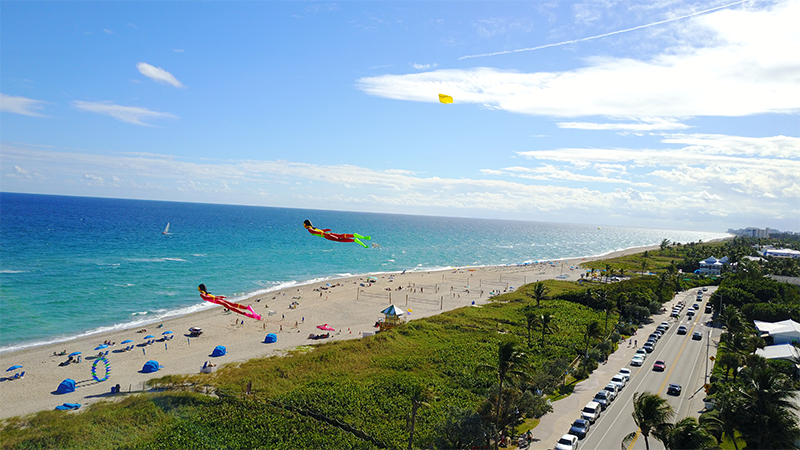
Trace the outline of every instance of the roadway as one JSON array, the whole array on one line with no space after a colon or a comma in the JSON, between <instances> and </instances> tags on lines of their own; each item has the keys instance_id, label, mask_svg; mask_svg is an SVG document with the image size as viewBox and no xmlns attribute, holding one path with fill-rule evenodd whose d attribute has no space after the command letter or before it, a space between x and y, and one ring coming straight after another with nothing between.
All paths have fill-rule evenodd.
<instances>
[{"instance_id":1,"label":"roadway","mask_svg":"<svg viewBox=\"0 0 800 450\"><path fill-rule=\"evenodd\" d=\"M645 449L644 439L639 433L632 445L621 447L622 440L627 434L638 431L631 414L633 410L633 397L636 392L650 391L666 398L676 413L673 422L688 416L698 417L704 408L702 400L705 396L703 385L714 364L706 358L716 354L720 331L705 325L712 317L702 311L716 287L710 287L701 301L696 300L697 289L679 293L666 305L667 313L654 316L655 324L644 328L634 337L640 347L655 327L663 321L668 321L670 326L666 333L659 339L653 352L649 354L641 367L629 366L629 359L624 367L631 369L631 380L591 428L586 438L580 442L579 448L594 449L621 449L634 450ZM674 305L682 299L686 304L678 318L666 318ZM680 396L667 395L666 390L669 383L677 383L683 387ZM662 372L652 371L653 363L657 360L664 360L667 368ZM700 304L700 310L692 317L687 317L686 312L694 303ZM652 450L664 449L663 445L650 436L649 443ZM676 331L681 324L687 327L687 334L679 335ZM701 332L702 340L692 340L693 332ZM600 382L600 388L606 384ZM560 434L567 434L567 429Z\"/></svg>"}]
</instances>

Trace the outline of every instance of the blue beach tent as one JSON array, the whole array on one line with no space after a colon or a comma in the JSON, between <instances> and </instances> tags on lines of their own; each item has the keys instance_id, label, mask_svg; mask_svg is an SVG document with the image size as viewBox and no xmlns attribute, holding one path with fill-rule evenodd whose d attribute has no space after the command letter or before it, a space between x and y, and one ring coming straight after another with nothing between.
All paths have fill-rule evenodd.
<instances>
[{"instance_id":1,"label":"blue beach tent","mask_svg":"<svg viewBox=\"0 0 800 450\"><path fill-rule=\"evenodd\" d=\"M211 356L216 357L224 356L226 353L226 349L225 347L220 345L220 346L215 347L215 348L212 353Z\"/></svg>"},{"instance_id":2,"label":"blue beach tent","mask_svg":"<svg viewBox=\"0 0 800 450\"><path fill-rule=\"evenodd\" d=\"M157 372L160 368L164 368L155 360L151 360L146 362L142 369L143 374L144 373L150 373Z\"/></svg>"},{"instance_id":3,"label":"blue beach tent","mask_svg":"<svg viewBox=\"0 0 800 450\"><path fill-rule=\"evenodd\" d=\"M63 394L70 393L75 391L75 381L72 379L65 379L65 380L61 382L57 389L57 393L59 394Z\"/></svg>"},{"instance_id":4,"label":"blue beach tent","mask_svg":"<svg viewBox=\"0 0 800 450\"><path fill-rule=\"evenodd\" d=\"M273 333L270 333L266 335L264 343L275 343L277 340L277 335Z\"/></svg>"}]
</instances>

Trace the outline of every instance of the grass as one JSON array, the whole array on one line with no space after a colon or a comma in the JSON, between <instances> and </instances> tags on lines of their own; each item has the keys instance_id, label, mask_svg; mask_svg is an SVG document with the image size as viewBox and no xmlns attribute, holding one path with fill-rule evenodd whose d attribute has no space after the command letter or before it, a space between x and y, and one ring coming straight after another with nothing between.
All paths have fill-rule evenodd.
<instances>
[{"instance_id":1,"label":"grass","mask_svg":"<svg viewBox=\"0 0 800 450\"><path fill-rule=\"evenodd\" d=\"M481 308L467 307L411 322L403 326L362 339L331 342L291 352L289 356L254 359L232 367L224 367L212 375L170 376L151 380L150 386L210 385L224 396L220 398L189 392L169 391L131 396L117 403L97 403L78 415L47 411L25 418L8 420L0 430L1 448L180 448L215 447L238 448L375 448L374 444L328 423L342 422L394 448L407 446L406 420L410 410L409 392L414 385L428 385L436 398L418 412L415 446L433 446L440 434L437 428L450 405L477 411L493 381L492 374L478 371L477 366L496 364L498 343L513 338L526 348L527 330L522 308L532 301L524 293L532 288L530 284L515 292L501 296ZM584 327L592 320L602 321L605 313L563 300L543 300L540 312L552 315L558 333L546 336L544 347L540 347L538 333L527 351L534 366L559 357L572 359L582 346ZM276 405L290 405L331 419L326 423ZM551 294L577 287L576 283L548 281ZM246 384L251 383L254 396L242 399ZM270 404L257 399L279 402Z\"/></svg>"}]
</instances>

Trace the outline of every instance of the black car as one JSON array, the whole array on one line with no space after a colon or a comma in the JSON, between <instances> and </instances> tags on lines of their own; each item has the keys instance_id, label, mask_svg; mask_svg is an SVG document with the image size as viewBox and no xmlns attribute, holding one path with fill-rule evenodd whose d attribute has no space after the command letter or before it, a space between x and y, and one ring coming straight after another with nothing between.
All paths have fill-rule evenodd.
<instances>
[{"instance_id":1,"label":"black car","mask_svg":"<svg viewBox=\"0 0 800 450\"><path fill-rule=\"evenodd\" d=\"M702 334L699 332L694 332L692 335L692 339L695 340L702 340Z\"/></svg>"},{"instance_id":2,"label":"black car","mask_svg":"<svg viewBox=\"0 0 800 450\"><path fill-rule=\"evenodd\" d=\"M686 334L687 332L687 327L682 325L680 326L679 326L677 330L677 334Z\"/></svg>"},{"instance_id":3,"label":"black car","mask_svg":"<svg viewBox=\"0 0 800 450\"><path fill-rule=\"evenodd\" d=\"M682 386L678 384L674 384L670 383L668 387L667 392L668 395L673 395L678 396L681 394Z\"/></svg>"},{"instance_id":4,"label":"black car","mask_svg":"<svg viewBox=\"0 0 800 450\"><path fill-rule=\"evenodd\" d=\"M578 419L573 422L568 434L572 434L582 439L586 436L590 428L590 422L585 419Z\"/></svg>"},{"instance_id":5,"label":"black car","mask_svg":"<svg viewBox=\"0 0 800 450\"><path fill-rule=\"evenodd\" d=\"M649 353L652 353L654 350L654 346L649 342L645 344L641 347Z\"/></svg>"}]
</instances>

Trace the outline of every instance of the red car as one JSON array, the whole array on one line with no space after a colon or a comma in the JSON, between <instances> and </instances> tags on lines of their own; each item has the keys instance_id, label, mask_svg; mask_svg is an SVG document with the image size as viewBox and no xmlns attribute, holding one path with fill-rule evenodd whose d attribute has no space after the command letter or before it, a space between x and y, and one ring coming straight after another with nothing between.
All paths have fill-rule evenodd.
<instances>
[{"instance_id":1,"label":"red car","mask_svg":"<svg viewBox=\"0 0 800 450\"><path fill-rule=\"evenodd\" d=\"M656 371L664 371L665 369L665 362L662 360L657 360L654 364L653 366L653 370Z\"/></svg>"}]
</instances>

